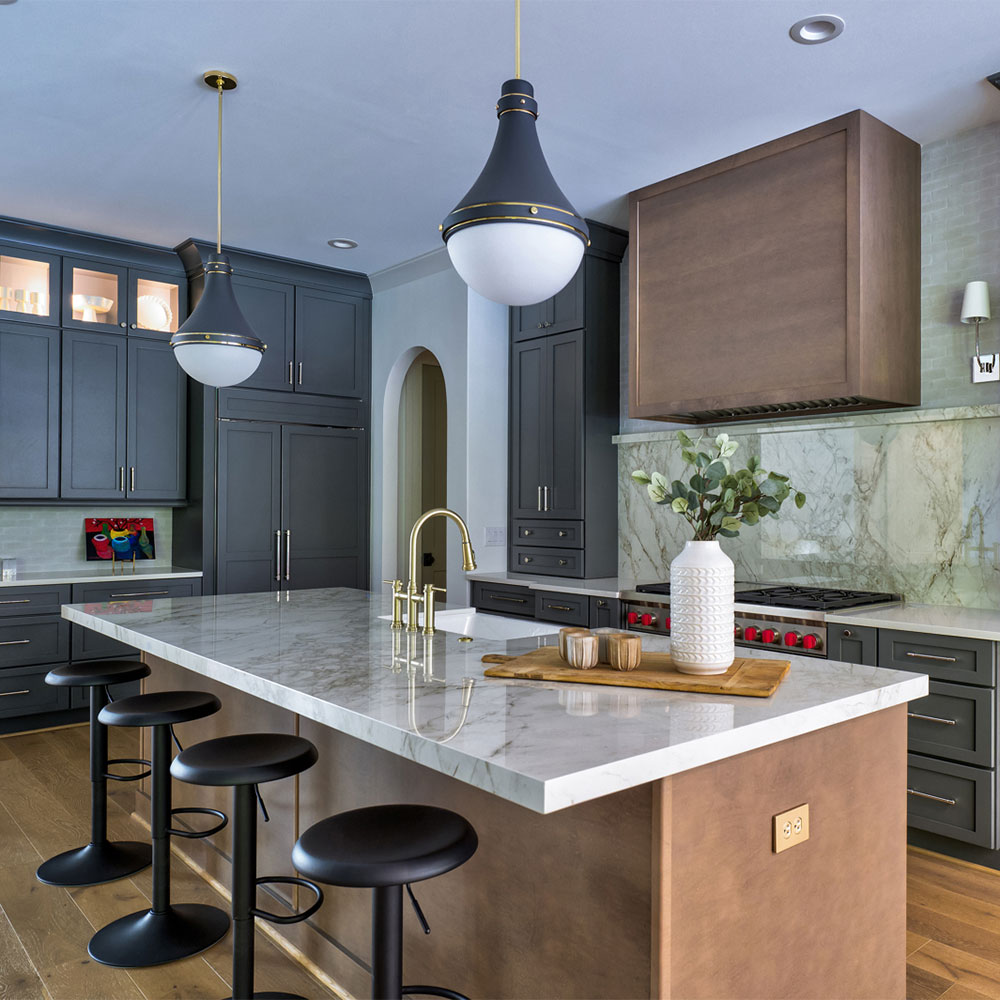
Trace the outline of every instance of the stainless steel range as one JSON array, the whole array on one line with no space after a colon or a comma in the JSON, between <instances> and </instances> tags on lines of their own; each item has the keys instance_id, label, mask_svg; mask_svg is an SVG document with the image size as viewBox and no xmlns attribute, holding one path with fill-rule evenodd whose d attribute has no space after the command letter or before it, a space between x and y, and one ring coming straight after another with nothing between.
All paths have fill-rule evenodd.
<instances>
[{"instance_id":1,"label":"stainless steel range","mask_svg":"<svg viewBox=\"0 0 1000 1000\"><path fill-rule=\"evenodd\" d=\"M737 645L750 647L785 646L799 654L825 658L827 654L827 612L852 610L902 602L898 594L789 585L736 584L734 632ZM639 585L634 591L623 592L622 598L627 630L670 635L670 583Z\"/></svg>"}]
</instances>

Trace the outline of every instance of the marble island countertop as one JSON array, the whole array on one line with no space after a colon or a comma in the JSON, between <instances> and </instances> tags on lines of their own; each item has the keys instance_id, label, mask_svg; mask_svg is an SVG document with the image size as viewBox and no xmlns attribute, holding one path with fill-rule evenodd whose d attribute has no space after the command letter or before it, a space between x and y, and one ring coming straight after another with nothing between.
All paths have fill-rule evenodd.
<instances>
[{"instance_id":1,"label":"marble island countertop","mask_svg":"<svg viewBox=\"0 0 1000 1000\"><path fill-rule=\"evenodd\" d=\"M923 697L929 688L925 675L791 656L792 670L777 692L768 699L715 696L483 678L485 653L518 653L555 639L554 635L513 641L461 641L455 633L440 632L432 637L391 631L379 617L391 611L389 598L348 589L321 590L144 601L147 610L130 611L127 603L63 606L63 617L298 714L541 813L551 812ZM643 637L646 649L669 650L667 638Z\"/></svg>"},{"instance_id":2,"label":"marble island countertop","mask_svg":"<svg viewBox=\"0 0 1000 1000\"><path fill-rule=\"evenodd\" d=\"M100 582L105 581L111 584L130 580L145 580L195 578L203 577L203 571L171 566L148 567L140 564L133 571L130 564L126 564L126 570L124 574L120 572L112 575L109 562L94 562L87 566L63 570L20 571L15 579L0 581L0 587L46 586L51 585Z\"/></svg>"}]
</instances>

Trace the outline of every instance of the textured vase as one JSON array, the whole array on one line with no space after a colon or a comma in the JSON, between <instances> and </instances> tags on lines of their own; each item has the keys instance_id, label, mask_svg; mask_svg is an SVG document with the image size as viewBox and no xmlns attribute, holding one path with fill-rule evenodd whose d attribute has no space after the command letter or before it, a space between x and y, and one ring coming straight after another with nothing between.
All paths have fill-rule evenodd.
<instances>
[{"instance_id":1,"label":"textured vase","mask_svg":"<svg viewBox=\"0 0 1000 1000\"><path fill-rule=\"evenodd\" d=\"M691 674L723 674L732 665L735 654L734 631L734 563L721 549L718 541L688 541L680 554L672 561L670 571L670 618L671 658L678 671Z\"/></svg>"}]
</instances>

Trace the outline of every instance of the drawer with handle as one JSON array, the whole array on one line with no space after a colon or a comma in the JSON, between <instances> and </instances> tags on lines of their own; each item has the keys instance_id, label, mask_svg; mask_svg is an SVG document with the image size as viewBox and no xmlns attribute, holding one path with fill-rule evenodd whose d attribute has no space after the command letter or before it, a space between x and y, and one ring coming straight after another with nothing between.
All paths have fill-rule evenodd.
<instances>
[{"instance_id":1,"label":"drawer with handle","mask_svg":"<svg viewBox=\"0 0 1000 1000\"><path fill-rule=\"evenodd\" d=\"M57 615L5 618L0 625L0 669L66 661L69 657L69 625Z\"/></svg>"},{"instance_id":2,"label":"drawer with handle","mask_svg":"<svg viewBox=\"0 0 1000 1000\"><path fill-rule=\"evenodd\" d=\"M579 625L585 627L589 625L589 596L574 594L544 591L535 591L535 618L541 621L552 622L568 625Z\"/></svg>"},{"instance_id":3,"label":"drawer with handle","mask_svg":"<svg viewBox=\"0 0 1000 1000\"><path fill-rule=\"evenodd\" d=\"M59 614L61 605L70 603L70 585L44 585L17 587L0 587L0 618L41 614Z\"/></svg>"},{"instance_id":4,"label":"drawer with handle","mask_svg":"<svg viewBox=\"0 0 1000 1000\"><path fill-rule=\"evenodd\" d=\"M995 767L995 725L994 692L988 689L931 680L929 687L931 694L908 704L908 749L912 752L944 758L962 763L988 767Z\"/></svg>"},{"instance_id":5,"label":"drawer with handle","mask_svg":"<svg viewBox=\"0 0 1000 1000\"><path fill-rule=\"evenodd\" d=\"M510 561L510 570L545 575L583 578L583 550L571 549L532 547L518 545L511 548Z\"/></svg>"},{"instance_id":6,"label":"drawer with handle","mask_svg":"<svg viewBox=\"0 0 1000 1000\"><path fill-rule=\"evenodd\" d=\"M988 641L954 636L931 635L907 631L879 629L879 666L925 673L934 679L986 686L992 686L995 681L994 644Z\"/></svg>"},{"instance_id":7,"label":"drawer with handle","mask_svg":"<svg viewBox=\"0 0 1000 1000\"><path fill-rule=\"evenodd\" d=\"M989 848L995 847L996 823L995 771L930 758L909 753L907 773L907 822L912 827Z\"/></svg>"},{"instance_id":8,"label":"drawer with handle","mask_svg":"<svg viewBox=\"0 0 1000 1000\"><path fill-rule=\"evenodd\" d=\"M45 683L45 676L49 669L47 665L26 667L0 671L0 719L12 718L46 712L63 710L69 707L69 689L62 687L53 687Z\"/></svg>"},{"instance_id":9,"label":"drawer with handle","mask_svg":"<svg viewBox=\"0 0 1000 1000\"><path fill-rule=\"evenodd\" d=\"M472 595L472 602L476 609L482 611L530 618L534 617L535 603L533 591L525 587L513 587L489 584L473 580Z\"/></svg>"},{"instance_id":10,"label":"drawer with handle","mask_svg":"<svg viewBox=\"0 0 1000 1000\"><path fill-rule=\"evenodd\" d=\"M590 628L607 627L618 628L622 627L622 613L620 600L614 598L590 597Z\"/></svg>"},{"instance_id":11,"label":"drawer with handle","mask_svg":"<svg viewBox=\"0 0 1000 1000\"><path fill-rule=\"evenodd\" d=\"M533 520L516 520L513 525L516 544L523 546L542 546L572 548L584 548L584 521L564 520L541 521Z\"/></svg>"}]
</instances>

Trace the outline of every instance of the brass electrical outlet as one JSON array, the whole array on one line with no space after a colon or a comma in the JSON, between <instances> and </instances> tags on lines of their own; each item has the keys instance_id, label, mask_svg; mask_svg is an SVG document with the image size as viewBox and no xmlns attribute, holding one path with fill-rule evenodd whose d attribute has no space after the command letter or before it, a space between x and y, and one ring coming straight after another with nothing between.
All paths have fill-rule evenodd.
<instances>
[{"instance_id":1,"label":"brass electrical outlet","mask_svg":"<svg viewBox=\"0 0 1000 1000\"><path fill-rule=\"evenodd\" d=\"M780 853L809 839L809 807L807 803L773 816L773 853Z\"/></svg>"}]
</instances>

